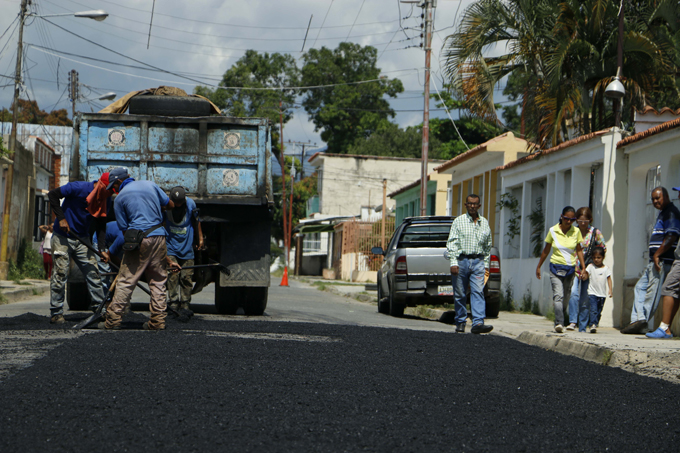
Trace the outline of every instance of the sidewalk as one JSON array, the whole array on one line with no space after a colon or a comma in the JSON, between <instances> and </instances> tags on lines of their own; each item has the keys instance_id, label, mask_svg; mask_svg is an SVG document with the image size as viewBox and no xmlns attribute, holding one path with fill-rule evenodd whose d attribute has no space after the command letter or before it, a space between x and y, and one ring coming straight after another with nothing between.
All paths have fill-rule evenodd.
<instances>
[{"instance_id":1,"label":"sidewalk","mask_svg":"<svg viewBox=\"0 0 680 453\"><path fill-rule=\"evenodd\" d=\"M553 322L542 316L507 312L501 312L497 319L488 319L487 323L495 326L492 334L504 336L534 346L609 366L617 367L631 372L660 378L676 383L680 383L680 338L669 340L651 340L642 335L625 335L613 328L599 328L595 334L570 331L560 334L553 331ZM375 304L377 296L376 291L366 291L364 284L352 283L333 285L333 281L304 277L309 283L320 281L326 283L326 289L336 294ZM404 314L440 321L443 314L446 320L451 316L450 311L438 309L412 308L408 307ZM471 326L468 322L468 333Z\"/></svg>"},{"instance_id":2,"label":"sidewalk","mask_svg":"<svg viewBox=\"0 0 680 453\"><path fill-rule=\"evenodd\" d=\"M0 292L5 299L0 300L0 304L12 303L30 298L39 295L41 295L49 290L50 286L50 282L46 280L25 279L27 280L21 280L21 284L18 284L13 281L0 280Z\"/></svg>"}]
</instances>

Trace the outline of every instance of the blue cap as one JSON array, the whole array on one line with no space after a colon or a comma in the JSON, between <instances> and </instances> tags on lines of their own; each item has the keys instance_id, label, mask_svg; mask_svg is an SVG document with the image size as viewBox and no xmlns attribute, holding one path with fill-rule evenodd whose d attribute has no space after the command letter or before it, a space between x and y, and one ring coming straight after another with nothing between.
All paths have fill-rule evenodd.
<instances>
[{"instance_id":1,"label":"blue cap","mask_svg":"<svg viewBox=\"0 0 680 453\"><path fill-rule=\"evenodd\" d=\"M680 191L680 187L673 187L672 190L679 191Z\"/></svg>"},{"instance_id":2,"label":"blue cap","mask_svg":"<svg viewBox=\"0 0 680 453\"><path fill-rule=\"evenodd\" d=\"M123 181L129 177L128 170L124 167L117 167L109 171L109 183L107 186L107 190L111 190L115 182L119 181Z\"/></svg>"}]
</instances>

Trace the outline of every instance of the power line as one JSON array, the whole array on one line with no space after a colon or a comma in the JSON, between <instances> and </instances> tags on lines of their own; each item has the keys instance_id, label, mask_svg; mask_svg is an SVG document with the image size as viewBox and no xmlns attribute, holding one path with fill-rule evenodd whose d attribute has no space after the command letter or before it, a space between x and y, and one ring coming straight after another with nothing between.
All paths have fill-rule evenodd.
<instances>
[{"instance_id":1,"label":"power line","mask_svg":"<svg viewBox=\"0 0 680 453\"><path fill-rule=\"evenodd\" d=\"M349 30L346 39L345 37L345 41L348 41L350 37L351 32L354 27L364 5L365 1L366 0L362 0L362 1L361 5L359 9L352 25Z\"/></svg>"},{"instance_id":2,"label":"power line","mask_svg":"<svg viewBox=\"0 0 680 453\"><path fill-rule=\"evenodd\" d=\"M312 46L311 45L312 49L315 45L319 37L321 31L324 26L329 13L334 1L335 0L331 0L329 7L323 20L321 26L318 31L317 35Z\"/></svg>"}]
</instances>

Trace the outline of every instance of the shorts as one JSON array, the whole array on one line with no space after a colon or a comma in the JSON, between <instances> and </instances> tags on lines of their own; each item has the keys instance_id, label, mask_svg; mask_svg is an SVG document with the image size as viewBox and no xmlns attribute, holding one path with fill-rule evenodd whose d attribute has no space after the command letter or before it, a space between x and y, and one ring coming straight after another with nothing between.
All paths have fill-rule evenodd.
<instances>
[{"instance_id":1,"label":"shorts","mask_svg":"<svg viewBox=\"0 0 680 453\"><path fill-rule=\"evenodd\" d=\"M661 290L661 296L669 296L679 300L680 296L680 260L675 260L670 270L666 276L666 278Z\"/></svg>"}]
</instances>

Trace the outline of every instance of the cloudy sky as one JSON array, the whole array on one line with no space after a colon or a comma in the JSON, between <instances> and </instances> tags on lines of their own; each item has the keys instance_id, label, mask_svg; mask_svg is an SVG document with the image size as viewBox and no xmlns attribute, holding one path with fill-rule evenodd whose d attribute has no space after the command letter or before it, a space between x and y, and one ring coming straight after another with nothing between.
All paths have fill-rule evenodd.
<instances>
[{"instance_id":1,"label":"cloudy sky","mask_svg":"<svg viewBox=\"0 0 680 453\"><path fill-rule=\"evenodd\" d=\"M163 85L177 86L189 92L198 84L185 78L201 81L206 85L218 85L223 73L249 49L265 52L288 53L299 59L311 16L311 24L304 49L325 47L334 48L343 40L376 47L379 55L378 65L384 76L401 79L406 90L390 103L398 113L396 120L402 127L422 123L424 51L420 47L421 8L394 0L156 0L150 39L148 33L154 0L32 0L30 10L38 15L46 15L100 9L110 13L104 22L68 17L30 18L25 25L24 98L35 100L46 111L70 107L67 85L70 69L78 71L83 101L76 106L80 111L100 110L108 101L86 101L112 91L120 96L131 91ZM21 0L0 0L0 92L0 107L9 107L11 103L18 34L17 21ZM435 16L432 59L433 81L441 88L440 55L443 42L464 10L473 0L438 0ZM284 129L285 140L323 143L301 107ZM433 118L446 116L444 111L432 111Z\"/></svg>"}]
</instances>

